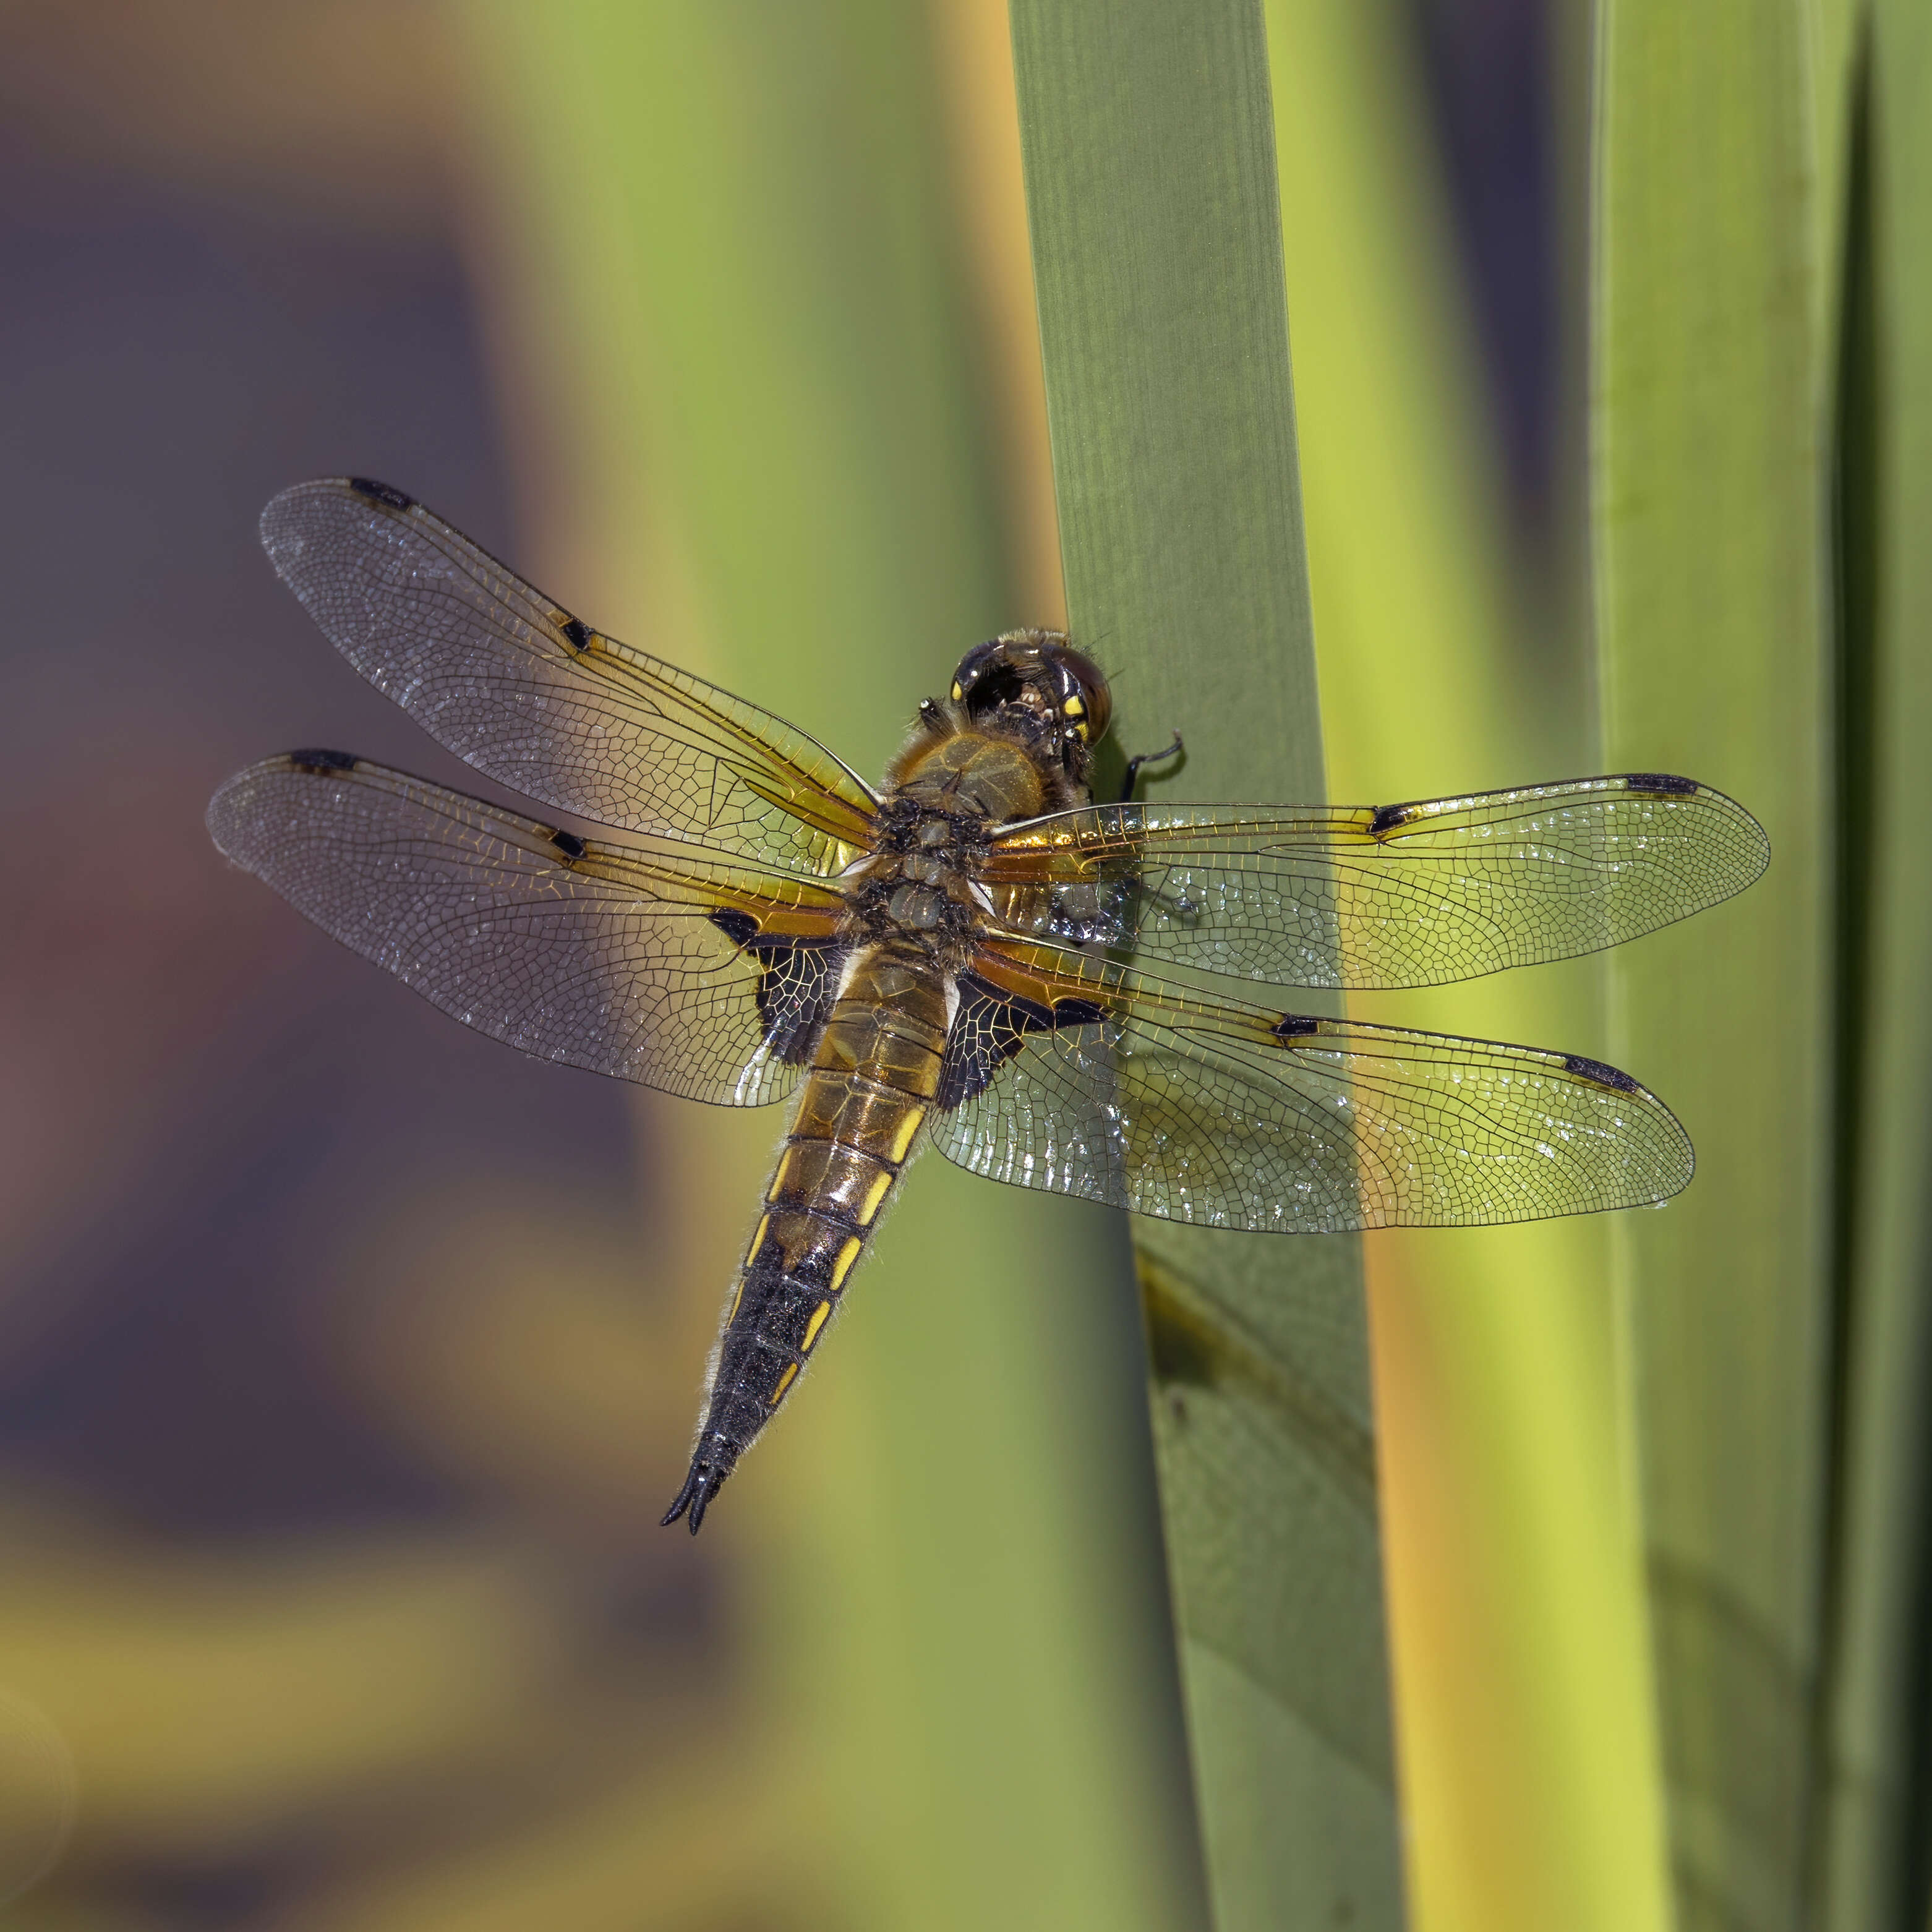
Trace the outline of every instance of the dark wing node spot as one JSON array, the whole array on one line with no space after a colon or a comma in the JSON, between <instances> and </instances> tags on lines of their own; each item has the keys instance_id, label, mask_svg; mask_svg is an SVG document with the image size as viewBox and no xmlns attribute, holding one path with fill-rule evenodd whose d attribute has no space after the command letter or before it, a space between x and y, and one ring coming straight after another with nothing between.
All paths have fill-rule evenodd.
<instances>
[{"instance_id":1,"label":"dark wing node spot","mask_svg":"<svg viewBox=\"0 0 1932 1932\"><path fill-rule=\"evenodd\" d=\"M574 616L560 618L560 628L563 636L574 650L580 653L588 650L593 634L590 628Z\"/></svg>"},{"instance_id":2,"label":"dark wing node spot","mask_svg":"<svg viewBox=\"0 0 1932 1932\"><path fill-rule=\"evenodd\" d=\"M290 752L287 755L290 762L298 770L316 775L353 771L359 761L353 754L324 748L304 748Z\"/></svg>"},{"instance_id":3,"label":"dark wing node spot","mask_svg":"<svg viewBox=\"0 0 1932 1932\"><path fill-rule=\"evenodd\" d=\"M1695 794L1700 788L1696 781L1673 775L1659 773L1638 773L1625 775L1624 782L1628 790L1638 793L1685 796Z\"/></svg>"},{"instance_id":4,"label":"dark wing node spot","mask_svg":"<svg viewBox=\"0 0 1932 1932\"><path fill-rule=\"evenodd\" d=\"M559 830L552 835L551 842L558 851L567 858L573 860L580 859L584 856L587 849L585 842L576 835L565 830Z\"/></svg>"},{"instance_id":5,"label":"dark wing node spot","mask_svg":"<svg viewBox=\"0 0 1932 1932\"><path fill-rule=\"evenodd\" d=\"M759 922L753 916L734 908L719 908L708 914L710 922L756 959L760 969L756 1000L764 1038L777 1058L786 1064L806 1065L835 1000L844 949L835 940L761 938Z\"/></svg>"},{"instance_id":6,"label":"dark wing node spot","mask_svg":"<svg viewBox=\"0 0 1932 1932\"><path fill-rule=\"evenodd\" d=\"M966 972L956 980L960 1001L944 1048L934 1104L942 1109L952 1109L984 1091L1003 1066L1020 1052L1026 1033L1052 1030L1062 1008L1087 1006L1088 1002L1065 1000L1054 1010L1009 994L974 973Z\"/></svg>"},{"instance_id":7,"label":"dark wing node spot","mask_svg":"<svg viewBox=\"0 0 1932 1932\"><path fill-rule=\"evenodd\" d=\"M406 511L414 507L415 500L398 489L380 482L364 478L352 477L348 479L349 488L360 496L399 511Z\"/></svg>"},{"instance_id":8,"label":"dark wing node spot","mask_svg":"<svg viewBox=\"0 0 1932 1932\"><path fill-rule=\"evenodd\" d=\"M1624 1092L1641 1091L1638 1082L1616 1067L1584 1056L1565 1055L1564 1063L1565 1071L1612 1090Z\"/></svg>"},{"instance_id":9,"label":"dark wing node spot","mask_svg":"<svg viewBox=\"0 0 1932 1932\"><path fill-rule=\"evenodd\" d=\"M1419 815L1415 807L1412 805L1384 805L1375 808L1370 830L1373 835L1380 836L1409 822Z\"/></svg>"},{"instance_id":10,"label":"dark wing node spot","mask_svg":"<svg viewBox=\"0 0 1932 1932\"><path fill-rule=\"evenodd\" d=\"M1319 1032L1320 1022L1317 1018L1290 1014L1283 1016L1271 1030L1276 1037L1282 1040L1315 1035Z\"/></svg>"}]
</instances>

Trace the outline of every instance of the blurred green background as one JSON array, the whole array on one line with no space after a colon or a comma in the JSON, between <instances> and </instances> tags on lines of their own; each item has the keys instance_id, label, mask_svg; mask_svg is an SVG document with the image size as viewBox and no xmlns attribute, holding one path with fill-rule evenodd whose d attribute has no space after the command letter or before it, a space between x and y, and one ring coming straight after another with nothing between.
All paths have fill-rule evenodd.
<instances>
[{"instance_id":1,"label":"blurred green background","mask_svg":"<svg viewBox=\"0 0 1932 1932\"><path fill-rule=\"evenodd\" d=\"M967 644L1064 613L1006 10L998 0L598 6L68 3L0 8L0 485L8 510L0 1269L0 1922L65 1932L1195 1927L1204 1922L1126 1244L1109 1217L921 1163L820 1372L694 1543L655 1524L682 1469L704 1358L778 1121L660 1102L475 1039L314 932L208 848L202 806L228 771L292 743L338 744L470 790L487 789L350 674L271 576L253 534L260 503L290 481L350 470L398 483L610 632L754 695L873 772ZM1366 1241L1410 1918L1426 1932L1924 1924L1923 1417L1923 909L1910 850L1860 834L1911 819L1924 591L1900 560L1925 460L1925 34L1904 5L1876 8L1875 82L1856 94L1865 14L1835 2L1700 11L1571 0L1268 0L1284 245L1329 788L1337 799L1408 798L1608 769L1679 768L1742 795L1769 824L1780 868L1757 894L1643 950L1376 1005L1372 1016L1607 1054L1679 1103L1705 1161L1694 1196L1656 1217ZM1875 400L1877 316L1906 375Z\"/></svg>"}]
</instances>

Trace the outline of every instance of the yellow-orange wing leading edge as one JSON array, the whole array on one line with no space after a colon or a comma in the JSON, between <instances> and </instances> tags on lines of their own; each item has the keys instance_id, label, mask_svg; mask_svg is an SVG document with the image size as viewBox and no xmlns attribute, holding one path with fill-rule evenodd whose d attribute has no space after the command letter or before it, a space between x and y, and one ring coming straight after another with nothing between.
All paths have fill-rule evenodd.
<instances>
[{"instance_id":1,"label":"yellow-orange wing leading edge","mask_svg":"<svg viewBox=\"0 0 1932 1932\"><path fill-rule=\"evenodd\" d=\"M595 630L400 490L367 479L327 479L295 486L273 498L261 517L262 539L276 570L350 663L446 746L479 771L542 802L607 826L719 849L754 863L818 876L835 875L868 842L876 795L825 747L767 712Z\"/></svg>"},{"instance_id":2,"label":"yellow-orange wing leading edge","mask_svg":"<svg viewBox=\"0 0 1932 1932\"><path fill-rule=\"evenodd\" d=\"M1206 1226L1288 1233L1504 1223L1655 1202L1687 1185L1694 1164L1688 1137L1656 1096L1617 1070L1574 1054L1262 1009L1222 999L1056 946L994 941L982 944L961 985L960 1006L930 1130L934 1144L958 1165L994 1179Z\"/></svg>"},{"instance_id":3,"label":"yellow-orange wing leading edge","mask_svg":"<svg viewBox=\"0 0 1932 1932\"><path fill-rule=\"evenodd\" d=\"M340 752L308 751L268 759L234 776L215 794L207 816L217 845L336 938L386 968L452 1016L526 1052L720 1105L758 1105L778 1099L796 1082L811 1040L830 1008L842 956L834 933L843 902L826 884L742 866L688 846L586 838Z\"/></svg>"},{"instance_id":4,"label":"yellow-orange wing leading edge","mask_svg":"<svg viewBox=\"0 0 1932 1932\"><path fill-rule=\"evenodd\" d=\"M994 842L979 874L1008 928L1033 938L1124 951L1184 967L1278 985L1372 988L1433 985L1575 956L1618 944L1702 910L1749 885L1765 868L1768 847L1757 821L1721 792L1672 774L1623 774L1384 807L1114 805L1072 810L1009 828Z\"/></svg>"}]
</instances>

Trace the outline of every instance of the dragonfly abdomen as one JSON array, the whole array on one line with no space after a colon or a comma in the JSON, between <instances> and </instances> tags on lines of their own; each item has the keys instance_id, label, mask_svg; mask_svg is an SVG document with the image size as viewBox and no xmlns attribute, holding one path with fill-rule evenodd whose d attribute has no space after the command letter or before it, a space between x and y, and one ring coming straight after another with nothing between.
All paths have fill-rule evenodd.
<instances>
[{"instance_id":1,"label":"dragonfly abdomen","mask_svg":"<svg viewBox=\"0 0 1932 1932\"><path fill-rule=\"evenodd\" d=\"M947 977L920 952L887 945L868 948L854 958L821 1035L736 1282L714 1366L705 1415L686 1480L664 1521L688 1512L694 1534L709 1503L747 1448L786 1398L838 1309L848 1282L908 1161L938 1084L952 1002Z\"/></svg>"}]
</instances>

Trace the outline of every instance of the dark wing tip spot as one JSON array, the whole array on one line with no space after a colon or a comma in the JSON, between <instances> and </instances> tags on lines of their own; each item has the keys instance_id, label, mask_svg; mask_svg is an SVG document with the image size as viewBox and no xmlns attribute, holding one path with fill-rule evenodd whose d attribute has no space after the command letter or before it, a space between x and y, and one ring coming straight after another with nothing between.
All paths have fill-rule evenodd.
<instances>
[{"instance_id":1,"label":"dark wing tip spot","mask_svg":"<svg viewBox=\"0 0 1932 1932\"><path fill-rule=\"evenodd\" d=\"M415 500L401 490L381 482L361 477L348 478L348 487L358 495L398 511L406 511L414 507Z\"/></svg>"},{"instance_id":2,"label":"dark wing tip spot","mask_svg":"<svg viewBox=\"0 0 1932 1932\"><path fill-rule=\"evenodd\" d=\"M751 915L736 909L721 908L708 914L709 920L740 947L748 945L760 931L759 922Z\"/></svg>"},{"instance_id":3,"label":"dark wing tip spot","mask_svg":"<svg viewBox=\"0 0 1932 1932\"><path fill-rule=\"evenodd\" d=\"M1416 807L1412 805L1385 805L1375 808L1370 828L1372 834L1379 837L1412 820L1420 815Z\"/></svg>"},{"instance_id":4,"label":"dark wing tip spot","mask_svg":"<svg viewBox=\"0 0 1932 1932\"><path fill-rule=\"evenodd\" d=\"M1587 1079L1595 1084L1618 1092L1636 1092L1642 1090L1637 1081L1617 1068L1584 1056L1566 1055L1563 1061L1565 1072Z\"/></svg>"},{"instance_id":5,"label":"dark wing tip spot","mask_svg":"<svg viewBox=\"0 0 1932 1932\"><path fill-rule=\"evenodd\" d=\"M1314 1017L1289 1014L1283 1016L1270 1030L1277 1039L1285 1040L1292 1038L1310 1036L1319 1033L1321 1022Z\"/></svg>"},{"instance_id":6,"label":"dark wing tip spot","mask_svg":"<svg viewBox=\"0 0 1932 1932\"><path fill-rule=\"evenodd\" d=\"M594 634L590 627L578 617L559 614L557 620L561 633L573 649L580 654L588 649Z\"/></svg>"},{"instance_id":7,"label":"dark wing tip spot","mask_svg":"<svg viewBox=\"0 0 1932 1932\"><path fill-rule=\"evenodd\" d=\"M1630 792L1669 796L1687 796L1696 794L1701 788L1696 781L1671 774L1659 773L1634 773L1624 776L1625 785Z\"/></svg>"},{"instance_id":8,"label":"dark wing tip spot","mask_svg":"<svg viewBox=\"0 0 1932 1932\"><path fill-rule=\"evenodd\" d=\"M580 837L566 830L559 830L553 833L550 842L555 848L566 858L574 860L584 857L587 850L586 844Z\"/></svg>"},{"instance_id":9,"label":"dark wing tip spot","mask_svg":"<svg viewBox=\"0 0 1932 1932\"><path fill-rule=\"evenodd\" d=\"M303 748L286 753L289 763L298 770L318 776L353 771L360 762L355 755L326 748Z\"/></svg>"}]
</instances>

